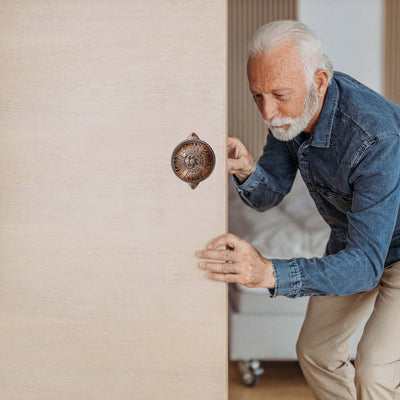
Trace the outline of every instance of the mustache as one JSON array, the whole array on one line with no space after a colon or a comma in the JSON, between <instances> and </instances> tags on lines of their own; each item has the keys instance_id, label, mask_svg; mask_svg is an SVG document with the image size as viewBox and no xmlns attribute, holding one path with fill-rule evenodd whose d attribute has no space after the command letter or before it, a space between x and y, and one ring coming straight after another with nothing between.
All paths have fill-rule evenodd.
<instances>
[{"instance_id":1,"label":"mustache","mask_svg":"<svg viewBox=\"0 0 400 400\"><path fill-rule=\"evenodd\" d=\"M296 122L297 118L291 118L287 117L285 118L274 118L270 120L263 119L264 123L266 124L268 128L280 127L286 125L290 125Z\"/></svg>"}]
</instances>

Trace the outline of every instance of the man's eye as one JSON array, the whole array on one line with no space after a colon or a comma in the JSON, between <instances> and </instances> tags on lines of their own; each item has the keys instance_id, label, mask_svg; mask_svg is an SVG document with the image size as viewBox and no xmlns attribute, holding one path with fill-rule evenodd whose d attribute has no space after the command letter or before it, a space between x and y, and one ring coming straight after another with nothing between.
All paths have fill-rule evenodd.
<instances>
[{"instance_id":1,"label":"man's eye","mask_svg":"<svg viewBox=\"0 0 400 400\"><path fill-rule=\"evenodd\" d=\"M258 94L254 94L253 97L254 99L258 101L261 100L262 100L262 95Z\"/></svg>"}]
</instances>

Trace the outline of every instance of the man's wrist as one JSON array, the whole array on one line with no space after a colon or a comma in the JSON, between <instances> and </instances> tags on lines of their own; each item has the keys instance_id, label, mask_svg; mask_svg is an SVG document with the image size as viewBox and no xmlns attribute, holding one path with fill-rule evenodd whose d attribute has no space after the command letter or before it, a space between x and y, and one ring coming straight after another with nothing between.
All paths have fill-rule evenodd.
<instances>
[{"instance_id":1,"label":"man's wrist","mask_svg":"<svg viewBox=\"0 0 400 400\"><path fill-rule=\"evenodd\" d=\"M244 183L248 178L251 175L242 176L238 174L235 174L236 179L240 185Z\"/></svg>"},{"instance_id":2,"label":"man's wrist","mask_svg":"<svg viewBox=\"0 0 400 400\"><path fill-rule=\"evenodd\" d=\"M262 286L269 289L274 289L275 287L276 282L275 278L274 269L271 261L263 257L262 256L262 260L265 265L264 272L264 277L263 284Z\"/></svg>"},{"instance_id":3,"label":"man's wrist","mask_svg":"<svg viewBox=\"0 0 400 400\"><path fill-rule=\"evenodd\" d=\"M248 171L246 171L246 173L239 174L235 174L235 176L240 185L241 184L242 184L252 175L256 168L256 164L254 163Z\"/></svg>"}]
</instances>

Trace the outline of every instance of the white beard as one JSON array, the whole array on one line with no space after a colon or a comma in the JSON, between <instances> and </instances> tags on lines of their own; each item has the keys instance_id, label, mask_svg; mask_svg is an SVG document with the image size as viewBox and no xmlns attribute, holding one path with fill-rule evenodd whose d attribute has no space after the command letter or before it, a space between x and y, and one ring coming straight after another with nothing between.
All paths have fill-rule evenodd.
<instances>
[{"instance_id":1,"label":"white beard","mask_svg":"<svg viewBox=\"0 0 400 400\"><path fill-rule=\"evenodd\" d=\"M282 141L290 141L306 129L309 123L316 113L319 106L319 100L313 84L312 83L307 93L304 103L304 111L299 117L293 118L274 118L270 120L263 120L267 127L275 138ZM284 128L283 125L289 125L289 128Z\"/></svg>"}]
</instances>

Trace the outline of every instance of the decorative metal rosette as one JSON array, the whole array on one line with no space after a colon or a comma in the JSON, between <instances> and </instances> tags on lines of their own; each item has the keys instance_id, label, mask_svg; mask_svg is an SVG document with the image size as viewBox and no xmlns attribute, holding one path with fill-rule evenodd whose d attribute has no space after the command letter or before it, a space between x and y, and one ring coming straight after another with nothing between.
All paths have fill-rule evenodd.
<instances>
[{"instance_id":1,"label":"decorative metal rosette","mask_svg":"<svg viewBox=\"0 0 400 400\"><path fill-rule=\"evenodd\" d=\"M209 177L213 170L215 165L215 155L213 149L205 142L199 139L198 135L196 133L192 133L188 138L177 146L172 153L171 162L172 168L175 174L182 180L188 183L191 188L195 189L199 183Z\"/></svg>"}]
</instances>

